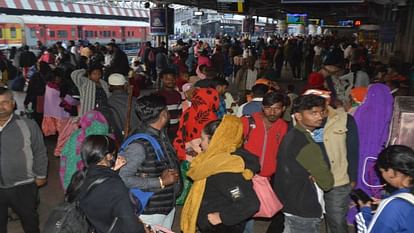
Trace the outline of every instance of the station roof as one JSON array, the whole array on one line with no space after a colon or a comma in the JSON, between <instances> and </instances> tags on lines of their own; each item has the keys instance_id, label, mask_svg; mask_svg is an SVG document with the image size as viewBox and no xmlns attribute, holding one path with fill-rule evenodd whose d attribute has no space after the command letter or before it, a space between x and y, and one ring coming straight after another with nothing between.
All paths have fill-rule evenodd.
<instances>
[{"instance_id":1,"label":"station roof","mask_svg":"<svg viewBox=\"0 0 414 233\"><path fill-rule=\"evenodd\" d=\"M409 1L403 0L366 0L361 3L300 3L281 3L281 0L246 0L248 5L248 12L243 13L246 15L260 16L278 19L282 19L286 17L286 13L307 13L310 18L320 18L336 20L341 19L352 19L359 18L368 19L374 23L379 17L380 12L383 8L383 4L395 4L395 6L406 6ZM217 10L217 0L168 0L169 3L179 4L196 7Z\"/></svg>"}]
</instances>

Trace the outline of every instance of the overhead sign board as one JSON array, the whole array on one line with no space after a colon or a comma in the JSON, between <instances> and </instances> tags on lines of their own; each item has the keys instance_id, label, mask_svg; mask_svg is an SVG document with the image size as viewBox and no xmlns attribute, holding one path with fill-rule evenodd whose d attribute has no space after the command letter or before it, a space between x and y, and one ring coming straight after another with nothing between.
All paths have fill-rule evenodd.
<instances>
[{"instance_id":1,"label":"overhead sign board","mask_svg":"<svg viewBox=\"0 0 414 233\"><path fill-rule=\"evenodd\" d=\"M246 12L246 4L245 0L217 0L217 11L225 13L233 13L237 14L238 13L242 14L242 13Z\"/></svg>"},{"instance_id":2,"label":"overhead sign board","mask_svg":"<svg viewBox=\"0 0 414 233\"><path fill-rule=\"evenodd\" d=\"M281 0L281 3L362 3L366 0Z\"/></svg>"}]
</instances>

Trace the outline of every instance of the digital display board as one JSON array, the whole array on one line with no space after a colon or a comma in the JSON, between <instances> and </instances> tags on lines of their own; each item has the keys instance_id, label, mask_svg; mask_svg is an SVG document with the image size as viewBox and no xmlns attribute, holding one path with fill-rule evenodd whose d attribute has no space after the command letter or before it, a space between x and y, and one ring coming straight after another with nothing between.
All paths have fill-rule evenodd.
<instances>
[{"instance_id":1,"label":"digital display board","mask_svg":"<svg viewBox=\"0 0 414 233\"><path fill-rule=\"evenodd\" d=\"M281 3L362 3L366 0L281 0Z\"/></svg>"},{"instance_id":2,"label":"digital display board","mask_svg":"<svg viewBox=\"0 0 414 233\"><path fill-rule=\"evenodd\" d=\"M236 13L234 14L241 13L239 14L247 12L246 0L217 0L217 10L218 12L227 13Z\"/></svg>"},{"instance_id":3,"label":"digital display board","mask_svg":"<svg viewBox=\"0 0 414 233\"><path fill-rule=\"evenodd\" d=\"M307 19L307 14L287 14L287 24L305 24Z\"/></svg>"}]
</instances>

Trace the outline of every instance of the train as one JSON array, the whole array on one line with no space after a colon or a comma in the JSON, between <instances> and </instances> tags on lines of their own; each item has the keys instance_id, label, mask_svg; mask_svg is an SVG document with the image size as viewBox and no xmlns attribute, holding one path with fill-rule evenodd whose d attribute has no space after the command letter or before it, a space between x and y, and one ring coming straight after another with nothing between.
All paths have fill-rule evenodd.
<instances>
[{"instance_id":1,"label":"train","mask_svg":"<svg viewBox=\"0 0 414 233\"><path fill-rule=\"evenodd\" d=\"M117 43L130 46L139 45L140 42L151 40L149 32L149 23L144 21L114 20L86 18L73 18L65 17L43 16L22 15L20 16L0 15L0 49L8 49L14 46L18 47L25 45L32 47L36 46L37 41L41 41L46 46L50 46L58 41L66 44L69 40L78 41L80 40L92 43L98 42L104 44L109 43L111 39L115 39Z\"/></svg>"}]
</instances>

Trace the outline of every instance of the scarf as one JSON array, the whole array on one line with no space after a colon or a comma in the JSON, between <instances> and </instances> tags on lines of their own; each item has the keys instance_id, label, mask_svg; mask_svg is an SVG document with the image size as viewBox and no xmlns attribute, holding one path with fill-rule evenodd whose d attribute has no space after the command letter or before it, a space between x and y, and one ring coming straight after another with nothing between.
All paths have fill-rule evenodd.
<instances>
[{"instance_id":1,"label":"scarf","mask_svg":"<svg viewBox=\"0 0 414 233\"><path fill-rule=\"evenodd\" d=\"M218 93L215 89L209 88L199 88L194 91L193 96L191 100L191 107L190 107L184 111L180 119L179 126L177 133L177 137L174 139L173 144L174 148L177 150L177 154L180 160L185 160L186 156L185 147L185 143L201 137L201 133L205 125L210 122L217 119L217 116L215 112L218 108L219 104L219 97Z\"/></svg>"},{"instance_id":2,"label":"scarf","mask_svg":"<svg viewBox=\"0 0 414 233\"><path fill-rule=\"evenodd\" d=\"M363 103L359 106L354 115L355 120L358 128L359 140L359 166L358 170L360 174L358 176L357 187L362 189L371 196L380 197L381 188L367 187L362 179L364 175L370 184L380 185L380 182L373 164L376 161L370 160L366 161L367 156L376 158L386 144L389 136L389 129L392 118L394 99L390 93L390 89L384 84L373 84L368 87L368 92ZM365 175L361 173L365 170Z\"/></svg>"},{"instance_id":3,"label":"scarf","mask_svg":"<svg viewBox=\"0 0 414 233\"><path fill-rule=\"evenodd\" d=\"M252 179L253 175L252 171L245 169L245 165L243 159L239 156L230 154L233 152L242 144L243 132L243 126L241 120L234 116L226 115L216 130L209 144L207 151L200 154L192 161L191 166L187 174L194 182L188 195L181 214L181 230L185 233L195 233L198 215L206 185L207 178L213 175L227 172L234 173L241 173L246 180Z\"/></svg>"}]
</instances>

